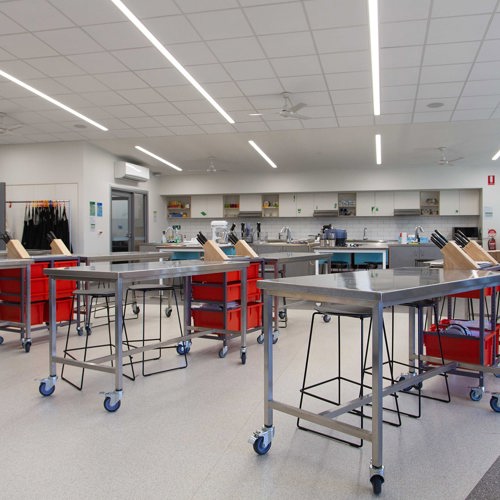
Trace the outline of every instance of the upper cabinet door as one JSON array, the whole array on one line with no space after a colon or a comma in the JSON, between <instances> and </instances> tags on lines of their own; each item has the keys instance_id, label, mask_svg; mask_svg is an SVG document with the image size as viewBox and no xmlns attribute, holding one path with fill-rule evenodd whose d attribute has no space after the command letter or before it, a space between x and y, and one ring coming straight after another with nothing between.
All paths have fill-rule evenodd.
<instances>
[{"instance_id":1,"label":"upper cabinet door","mask_svg":"<svg viewBox=\"0 0 500 500\"><path fill-rule=\"evenodd\" d=\"M381 191L375 193L375 211L374 215L379 216L394 216L394 193L391 191Z\"/></svg>"},{"instance_id":2,"label":"upper cabinet door","mask_svg":"<svg viewBox=\"0 0 500 500\"><path fill-rule=\"evenodd\" d=\"M313 210L338 210L338 192L327 192L325 193L317 193L313 195Z\"/></svg>"},{"instance_id":3,"label":"upper cabinet door","mask_svg":"<svg viewBox=\"0 0 500 500\"><path fill-rule=\"evenodd\" d=\"M209 219L221 218L223 215L223 199L222 195L195 195L191 197L191 218L205 218Z\"/></svg>"},{"instance_id":4,"label":"upper cabinet door","mask_svg":"<svg viewBox=\"0 0 500 500\"><path fill-rule=\"evenodd\" d=\"M288 193L279 193L279 217L296 217L296 195Z\"/></svg>"},{"instance_id":5,"label":"upper cabinet door","mask_svg":"<svg viewBox=\"0 0 500 500\"><path fill-rule=\"evenodd\" d=\"M356 216L373 216L375 211L375 192L362 191L364 192L356 192Z\"/></svg>"},{"instance_id":6,"label":"upper cabinet door","mask_svg":"<svg viewBox=\"0 0 500 500\"><path fill-rule=\"evenodd\" d=\"M296 207L296 217L312 217L314 209L314 195L311 193L303 193L295 195ZM281 207L280 209L280 216L281 214Z\"/></svg>"},{"instance_id":7,"label":"upper cabinet door","mask_svg":"<svg viewBox=\"0 0 500 500\"><path fill-rule=\"evenodd\" d=\"M460 215L460 196L458 190L446 190L440 191L439 202L439 212L441 216L452 215Z\"/></svg>"},{"instance_id":8,"label":"upper cabinet door","mask_svg":"<svg viewBox=\"0 0 500 500\"><path fill-rule=\"evenodd\" d=\"M240 211L262 211L262 194L240 194L240 202L239 200L240 208L239 206Z\"/></svg>"},{"instance_id":9,"label":"upper cabinet door","mask_svg":"<svg viewBox=\"0 0 500 500\"><path fill-rule=\"evenodd\" d=\"M459 205L460 215L480 215L480 195L478 190L459 190Z\"/></svg>"},{"instance_id":10,"label":"upper cabinet door","mask_svg":"<svg viewBox=\"0 0 500 500\"><path fill-rule=\"evenodd\" d=\"M420 209L420 191L394 191L394 209Z\"/></svg>"}]
</instances>

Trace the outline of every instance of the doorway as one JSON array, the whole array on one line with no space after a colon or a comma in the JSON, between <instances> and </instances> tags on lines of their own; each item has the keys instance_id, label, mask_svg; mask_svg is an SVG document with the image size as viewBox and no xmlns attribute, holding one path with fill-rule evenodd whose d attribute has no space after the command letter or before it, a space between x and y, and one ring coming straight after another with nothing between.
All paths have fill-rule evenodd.
<instances>
[{"instance_id":1,"label":"doorway","mask_svg":"<svg viewBox=\"0 0 500 500\"><path fill-rule=\"evenodd\" d=\"M139 251L139 246L147 241L147 193L123 190L119 189L111 189L111 251L116 252Z\"/></svg>"}]
</instances>

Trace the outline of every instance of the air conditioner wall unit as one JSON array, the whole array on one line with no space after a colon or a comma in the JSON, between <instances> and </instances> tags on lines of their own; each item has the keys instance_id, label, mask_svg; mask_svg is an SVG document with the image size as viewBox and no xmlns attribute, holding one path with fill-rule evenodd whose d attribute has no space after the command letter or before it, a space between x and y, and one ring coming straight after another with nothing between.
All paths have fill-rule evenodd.
<instances>
[{"instance_id":1,"label":"air conditioner wall unit","mask_svg":"<svg viewBox=\"0 0 500 500\"><path fill-rule=\"evenodd\" d=\"M114 167L114 172L115 178L120 179L129 179L142 182L148 181L150 178L150 172L149 168L122 161L116 161Z\"/></svg>"}]
</instances>

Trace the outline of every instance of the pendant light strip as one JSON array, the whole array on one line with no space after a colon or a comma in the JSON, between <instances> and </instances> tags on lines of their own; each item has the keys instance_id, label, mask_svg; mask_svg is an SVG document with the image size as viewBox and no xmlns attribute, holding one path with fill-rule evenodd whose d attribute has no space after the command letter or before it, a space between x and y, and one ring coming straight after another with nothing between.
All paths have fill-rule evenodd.
<instances>
[{"instance_id":1,"label":"pendant light strip","mask_svg":"<svg viewBox=\"0 0 500 500\"><path fill-rule=\"evenodd\" d=\"M369 14L370 40L371 55L372 77L373 103L375 116L379 116L381 112L380 97L380 73L379 50L379 31L378 8L378 0L368 0Z\"/></svg>"},{"instance_id":2,"label":"pendant light strip","mask_svg":"<svg viewBox=\"0 0 500 500\"><path fill-rule=\"evenodd\" d=\"M382 162L381 141L381 135L376 133L375 138L375 142L376 160L376 164L381 166Z\"/></svg>"},{"instance_id":3,"label":"pendant light strip","mask_svg":"<svg viewBox=\"0 0 500 500\"><path fill-rule=\"evenodd\" d=\"M135 148L140 151L153 158L170 167L178 171L182 171L183 169L170 162L159 156L140 146L135 145Z\"/></svg>"},{"instance_id":4,"label":"pendant light strip","mask_svg":"<svg viewBox=\"0 0 500 500\"><path fill-rule=\"evenodd\" d=\"M272 168L278 168L277 166L267 155L253 140L249 140L248 142L265 160Z\"/></svg>"}]
</instances>

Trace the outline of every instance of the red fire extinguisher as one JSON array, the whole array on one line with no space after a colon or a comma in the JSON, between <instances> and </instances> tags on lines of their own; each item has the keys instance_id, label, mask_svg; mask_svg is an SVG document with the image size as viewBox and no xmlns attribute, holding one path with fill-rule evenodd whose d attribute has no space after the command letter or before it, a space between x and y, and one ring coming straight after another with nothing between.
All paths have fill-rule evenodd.
<instances>
[{"instance_id":1,"label":"red fire extinguisher","mask_svg":"<svg viewBox=\"0 0 500 500\"><path fill-rule=\"evenodd\" d=\"M488 232L488 250L496 250L496 238L495 240L496 234L496 230L492 229L489 229Z\"/></svg>"}]
</instances>

